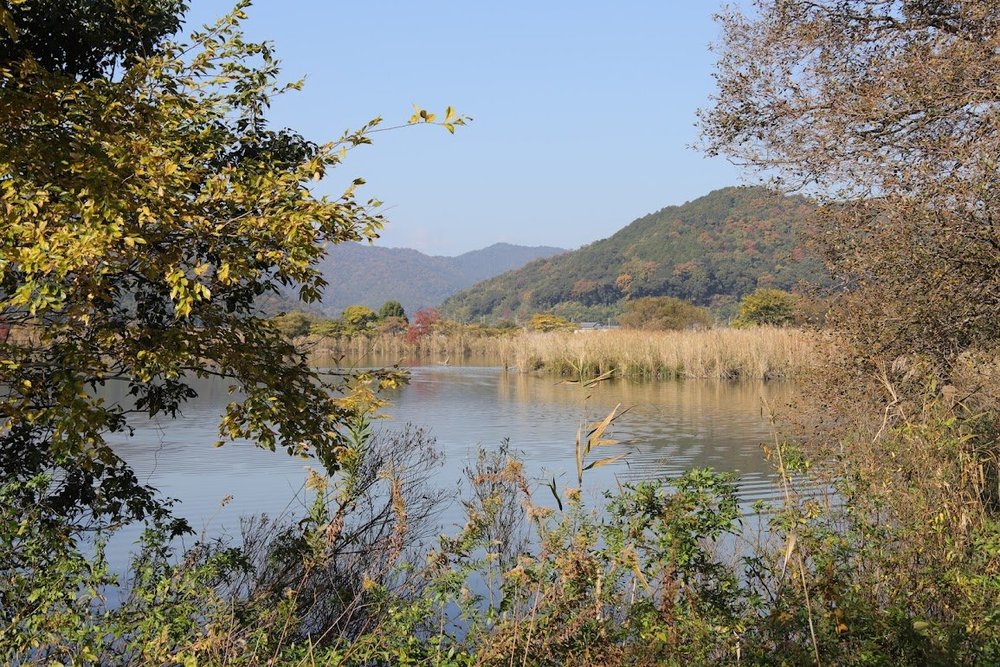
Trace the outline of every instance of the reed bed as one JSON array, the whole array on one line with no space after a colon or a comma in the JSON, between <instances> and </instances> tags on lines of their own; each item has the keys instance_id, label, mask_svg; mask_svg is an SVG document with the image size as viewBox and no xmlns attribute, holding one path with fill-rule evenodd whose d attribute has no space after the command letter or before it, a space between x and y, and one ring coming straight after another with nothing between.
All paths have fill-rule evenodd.
<instances>
[{"instance_id":1,"label":"reed bed","mask_svg":"<svg viewBox=\"0 0 1000 667\"><path fill-rule=\"evenodd\" d=\"M463 332L431 334L413 343L407 342L403 334L382 334L370 336L341 337L337 338L312 335L300 338L296 341L300 348L308 351L314 361L322 365L338 360L347 365L371 363L382 365L397 363L404 365L450 364L461 365L470 361L506 367L514 367L509 340L521 334L517 333L500 336L486 336L479 334Z\"/></svg>"},{"instance_id":2,"label":"reed bed","mask_svg":"<svg viewBox=\"0 0 1000 667\"><path fill-rule=\"evenodd\" d=\"M801 375L815 365L817 354L812 335L800 330L781 328L721 329L659 332L630 330L595 331L586 333L526 334L510 341L515 365L520 369L543 370L565 375L596 376L611 371L625 377L648 378L704 378L760 380L792 378Z\"/></svg>"},{"instance_id":3,"label":"reed bed","mask_svg":"<svg viewBox=\"0 0 1000 667\"><path fill-rule=\"evenodd\" d=\"M797 329L761 327L749 329L719 329L679 331L606 330L582 333L560 332L520 332L499 336L485 336L461 331L428 336L415 343L407 343L402 335L384 335L370 338L332 339L311 337L304 340L317 358L374 359L411 365L448 363L457 365L472 361L528 372L548 372L560 375L592 377L611 371L622 377L658 379L687 378L757 380L798 378L816 365L819 354L814 334Z\"/></svg>"}]
</instances>

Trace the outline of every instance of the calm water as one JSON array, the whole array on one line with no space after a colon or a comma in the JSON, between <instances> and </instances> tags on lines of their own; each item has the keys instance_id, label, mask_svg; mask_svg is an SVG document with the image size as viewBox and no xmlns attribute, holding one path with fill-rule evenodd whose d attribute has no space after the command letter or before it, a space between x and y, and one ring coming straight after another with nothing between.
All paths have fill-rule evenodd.
<instances>
[{"instance_id":1,"label":"calm water","mask_svg":"<svg viewBox=\"0 0 1000 667\"><path fill-rule=\"evenodd\" d=\"M392 404L386 411L392 418L378 423L378 429L398 429L407 422L427 428L446 459L438 480L442 486L453 486L479 448L496 448L506 437L524 457L527 473L540 480L555 476L559 488L576 484L574 442L580 422L599 420L618 404L631 409L615 425L613 436L626 443L593 452L592 459L628 451L625 460L585 473L584 492L592 497L620 482L674 476L692 466L709 466L719 470L738 471L742 477L741 495L744 501L776 497L775 479L758 446L771 437L760 399L782 406L795 389L789 384L742 384L702 381L636 383L613 380L588 390L547 377L508 373L496 368L433 366L412 369L411 384L391 394ZM302 486L308 462L255 448L247 443L233 443L214 449L219 416L229 398L223 381L198 384L199 397L187 406L181 419L141 422L133 438L116 440L115 447L134 468L140 479L179 500L178 513L188 518L194 528L212 533L235 532L240 515L251 513L277 514L302 507ZM549 496L542 488L539 499Z\"/></svg>"}]
</instances>

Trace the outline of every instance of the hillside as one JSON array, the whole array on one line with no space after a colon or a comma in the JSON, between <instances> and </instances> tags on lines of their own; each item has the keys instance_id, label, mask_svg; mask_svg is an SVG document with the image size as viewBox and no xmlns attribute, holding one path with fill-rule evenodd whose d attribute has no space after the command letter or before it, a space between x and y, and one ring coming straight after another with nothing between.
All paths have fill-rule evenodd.
<instances>
[{"instance_id":1,"label":"hillside","mask_svg":"<svg viewBox=\"0 0 1000 667\"><path fill-rule=\"evenodd\" d=\"M677 296L725 312L741 296L762 286L790 289L801 283L823 281L822 264L806 252L804 238L811 207L807 199L776 194L761 188L730 188L715 191L681 206L671 206L636 220L610 237L564 254L534 261L523 268L494 277L450 297L443 305L444 314L461 320L521 318L533 312L548 311L573 319L602 319L616 315L624 299L662 295Z\"/></svg>"},{"instance_id":2,"label":"hillside","mask_svg":"<svg viewBox=\"0 0 1000 667\"><path fill-rule=\"evenodd\" d=\"M529 247L500 243L454 257L430 256L412 249L371 246L355 243L346 243L330 247L326 258L318 267L329 284L325 289L323 301L315 309L332 316L338 315L347 305L360 304L376 309L387 300L399 300L409 314L423 307L437 305L456 292L495 275L520 267L530 261L566 251L550 247Z\"/></svg>"}]
</instances>

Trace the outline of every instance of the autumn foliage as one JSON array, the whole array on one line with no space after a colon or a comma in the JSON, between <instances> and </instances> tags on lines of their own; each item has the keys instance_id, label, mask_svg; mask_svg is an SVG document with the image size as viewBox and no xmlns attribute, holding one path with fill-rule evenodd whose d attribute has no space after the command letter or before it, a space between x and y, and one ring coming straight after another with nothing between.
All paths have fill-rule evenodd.
<instances>
[{"instance_id":1,"label":"autumn foliage","mask_svg":"<svg viewBox=\"0 0 1000 667\"><path fill-rule=\"evenodd\" d=\"M427 336L433 331L434 325L438 323L441 319L439 312L434 308L424 308L415 313L407 330L405 339L409 343L414 343Z\"/></svg>"}]
</instances>

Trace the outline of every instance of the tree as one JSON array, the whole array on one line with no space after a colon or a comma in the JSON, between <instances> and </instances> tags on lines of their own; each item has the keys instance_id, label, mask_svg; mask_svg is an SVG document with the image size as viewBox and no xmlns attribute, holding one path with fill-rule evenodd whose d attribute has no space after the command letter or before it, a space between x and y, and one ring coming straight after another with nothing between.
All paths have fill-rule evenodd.
<instances>
[{"instance_id":1,"label":"tree","mask_svg":"<svg viewBox=\"0 0 1000 667\"><path fill-rule=\"evenodd\" d=\"M349 332L356 333L363 332L371 329L374 325L378 318L377 314L369 307L362 305L352 305L345 308L341 315L341 319Z\"/></svg>"},{"instance_id":2,"label":"tree","mask_svg":"<svg viewBox=\"0 0 1000 667\"><path fill-rule=\"evenodd\" d=\"M536 313L531 318L529 326L533 331L547 332L571 329L575 327L573 323L566 319L549 313Z\"/></svg>"},{"instance_id":3,"label":"tree","mask_svg":"<svg viewBox=\"0 0 1000 667\"><path fill-rule=\"evenodd\" d=\"M737 316L732 323L734 327L739 328L764 325L781 326L792 324L795 320L797 308L797 300L795 296L782 290L766 288L760 288L742 298L739 304Z\"/></svg>"},{"instance_id":4,"label":"tree","mask_svg":"<svg viewBox=\"0 0 1000 667\"><path fill-rule=\"evenodd\" d=\"M798 414L801 458L817 485L834 485L840 502L820 512L811 546L802 538L806 518L789 535L789 554L794 542L804 591L811 576L820 614L862 591L860 617L893 618L902 631L870 625L859 633L888 662L955 664L975 659L963 652L997 644L997 627L979 622L996 610L1000 554L986 536L997 534L1000 422L994 378L1000 316L1000 170L1000 5L994 0L769 0L758 2L753 16L726 12L716 103L702 118L707 148L769 173L775 186L807 190L822 203L815 237L844 290L836 320L843 334L826 351L828 363L816 376ZM857 655L836 655L840 637L823 643L825 662L855 663ZM917 581L934 581L924 595L911 594ZM814 639L815 663L822 652Z\"/></svg>"},{"instance_id":5,"label":"tree","mask_svg":"<svg viewBox=\"0 0 1000 667\"><path fill-rule=\"evenodd\" d=\"M390 318L399 318L407 322L409 322L404 309L400 302L393 300L388 300L380 308L378 314L378 319L383 320Z\"/></svg>"},{"instance_id":6,"label":"tree","mask_svg":"<svg viewBox=\"0 0 1000 667\"><path fill-rule=\"evenodd\" d=\"M344 325L340 320L330 319L324 317L313 320L310 324L308 334L324 337L333 338L337 338L346 333Z\"/></svg>"},{"instance_id":7,"label":"tree","mask_svg":"<svg viewBox=\"0 0 1000 667\"><path fill-rule=\"evenodd\" d=\"M0 7L0 66L8 66L31 58L45 71L80 80L107 78L120 67L128 68L144 55L152 53L163 39L179 30L186 3L182 0L33 0L7 3Z\"/></svg>"},{"instance_id":8,"label":"tree","mask_svg":"<svg viewBox=\"0 0 1000 667\"><path fill-rule=\"evenodd\" d=\"M281 85L270 45L245 41L238 30L247 2L185 44L160 39L178 24L178 3L102 3L24 2L0 14L6 28L0 72L0 319L12 332L0 341L0 465L5 501L41 510L44 519L76 528L108 526L162 511L163 505L104 441L108 432L127 432L135 415L174 416L194 394L193 377L226 377L237 390L220 423L220 442L247 439L262 447L316 457L332 471L354 408L342 399L343 383L317 373L274 324L258 316L256 298L295 285L303 302L317 299L324 283L315 267L326 244L375 238L383 220L354 195L359 179L338 198L318 197L309 185L342 161L348 147L366 144L377 120L328 144L316 145L292 131L269 129L264 114L273 97L299 84ZM62 58L61 24L67 11L88 26ZM124 384L132 404L105 404L99 389L109 383ZM449 108L446 123L463 123ZM99 24L92 27L90 11L98 12ZM411 122L434 122L432 113Z\"/></svg>"},{"instance_id":9,"label":"tree","mask_svg":"<svg viewBox=\"0 0 1000 667\"><path fill-rule=\"evenodd\" d=\"M380 333L392 335L397 334L404 333L408 330L409 323L407 319L400 317L395 317L391 316L378 320L377 329Z\"/></svg>"},{"instance_id":10,"label":"tree","mask_svg":"<svg viewBox=\"0 0 1000 667\"><path fill-rule=\"evenodd\" d=\"M723 32L714 106L700 114L705 146L710 154L724 154L740 163L769 172L775 187L808 191L825 205L817 220L816 239L849 295L841 323L868 353L888 358L915 352L934 360L944 372L965 349L996 342L1000 315L1000 229L996 217L1000 199L997 157L1000 153L1000 67L1000 13L995 0L825 0L759 0L753 16L732 9L721 16Z\"/></svg>"},{"instance_id":11,"label":"tree","mask_svg":"<svg viewBox=\"0 0 1000 667\"><path fill-rule=\"evenodd\" d=\"M658 330L676 330L692 328L708 328L711 324L711 317L708 311L682 299L666 296L660 297L645 297L626 302L622 312L618 318L620 324L627 328Z\"/></svg>"},{"instance_id":12,"label":"tree","mask_svg":"<svg viewBox=\"0 0 1000 667\"><path fill-rule=\"evenodd\" d=\"M415 343L432 332L435 326L441 319L439 312L434 308L423 308L416 312L406 335L406 341L409 343Z\"/></svg>"},{"instance_id":13,"label":"tree","mask_svg":"<svg viewBox=\"0 0 1000 667\"><path fill-rule=\"evenodd\" d=\"M271 320L275 327L283 334L289 338L294 338L307 335L310 333L314 323L314 318L303 312L299 311L293 311L275 317Z\"/></svg>"}]
</instances>

